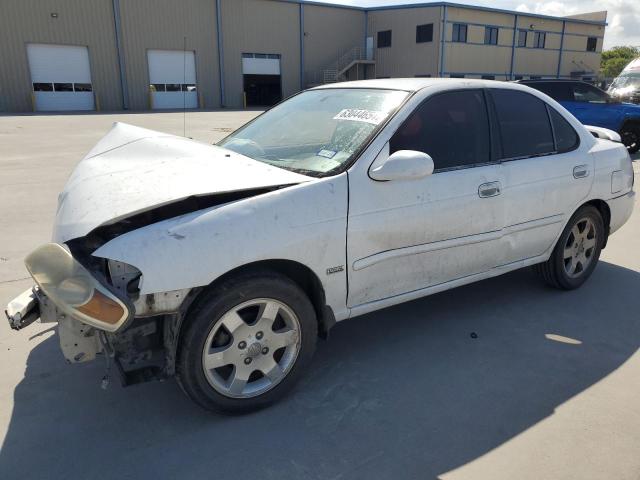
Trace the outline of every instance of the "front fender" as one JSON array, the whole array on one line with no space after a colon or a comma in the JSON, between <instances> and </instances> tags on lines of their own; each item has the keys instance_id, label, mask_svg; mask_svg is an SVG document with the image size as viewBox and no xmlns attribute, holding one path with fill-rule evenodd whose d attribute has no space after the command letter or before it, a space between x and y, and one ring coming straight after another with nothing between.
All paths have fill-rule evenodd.
<instances>
[{"instance_id":1,"label":"front fender","mask_svg":"<svg viewBox=\"0 0 640 480\"><path fill-rule=\"evenodd\" d=\"M296 261L310 268L322 282L328 304L339 319L346 313L346 232L348 192L347 173L336 176L320 179L230 203L198 211L140 228L115 238L93 252L94 256L120 261L134 266L141 271L140 293L145 294L179 290L208 285L225 273L249 263L263 260L280 259ZM332 273L338 267L338 273Z\"/></svg>"}]
</instances>

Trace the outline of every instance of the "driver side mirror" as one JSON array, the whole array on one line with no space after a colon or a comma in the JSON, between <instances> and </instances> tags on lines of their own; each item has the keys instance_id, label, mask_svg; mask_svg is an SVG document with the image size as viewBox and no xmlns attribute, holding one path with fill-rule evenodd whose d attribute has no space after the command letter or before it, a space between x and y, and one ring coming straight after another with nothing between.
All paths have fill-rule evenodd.
<instances>
[{"instance_id":1,"label":"driver side mirror","mask_svg":"<svg viewBox=\"0 0 640 480\"><path fill-rule=\"evenodd\" d=\"M427 154L422 152L411 150L399 150L390 155L380 163L375 161L369 173L371 178L378 181L406 180L415 179L419 179L432 174L434 170L434 163L431 157ZM384 149L388 152L388 146Z\"/></svg>"}]
</instances>

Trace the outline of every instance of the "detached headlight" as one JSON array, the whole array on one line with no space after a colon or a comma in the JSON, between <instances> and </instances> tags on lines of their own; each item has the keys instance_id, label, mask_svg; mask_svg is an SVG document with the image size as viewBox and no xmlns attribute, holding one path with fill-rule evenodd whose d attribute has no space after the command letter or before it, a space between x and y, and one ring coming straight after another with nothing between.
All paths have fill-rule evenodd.
<instances>
[{"instance_id":1,"label":"detached headlight","mask_svg":"<svg viewBox=\"0 0 640 480\"><path fill-rule=\"evenodd\" d=\"M131 317L131 311L125 303L99 282L78 262L71 255L64 247L58 244L52 243L41 246L26 257L25 264L30 274L47 297L63 312L81 321L97 328L111 332L118 330Z\"/></svg>"}]
</instances>

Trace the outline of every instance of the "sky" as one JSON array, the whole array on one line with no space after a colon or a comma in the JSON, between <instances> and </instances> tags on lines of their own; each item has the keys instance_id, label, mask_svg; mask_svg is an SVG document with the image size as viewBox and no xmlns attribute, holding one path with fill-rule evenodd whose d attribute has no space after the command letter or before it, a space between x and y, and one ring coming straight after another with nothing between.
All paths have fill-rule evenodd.
<instances>
[{"instance_id":1,"label":"sky","mask_svg":"<svg viewBox=\"0 0 640 480\"><path fill-rule=\"evenodd\" d=\"M581 13L606 10L608 14L607 20L608 24L605 35L604 48L606 49L619 45L629 45L640 46L640 0L571 0L559 1L555 0L541 1L506 0L451 0L452 3L460 3L485 6L495 8L558 16L563 16ZM321 0L327 3L334 3L367 7L372 6L384 6L396 4L415 3L427 3L427 0Z\"/></svg>"}]
</instances>

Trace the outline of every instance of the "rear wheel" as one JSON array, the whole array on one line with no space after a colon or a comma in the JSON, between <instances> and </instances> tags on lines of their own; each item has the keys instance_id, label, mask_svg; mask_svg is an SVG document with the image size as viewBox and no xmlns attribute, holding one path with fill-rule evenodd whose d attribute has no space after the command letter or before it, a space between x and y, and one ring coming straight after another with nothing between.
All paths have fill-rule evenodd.
<instances>
[{"instance_id":1,"label":"rear wheel","mask_svg":"<svg viewBox=\"0 0 640 480\"><path fill-rule=\"evenodd\" d=\"M190 398L206 409L226 413L240 413L265 407L278 399L292 388L305 369L314 353L317 334L316 315L310 301L300 287L288 278L275 273L264 272L235 278L205 292L188 315L186 329L180 342L177 368L177 377L181 386Z\"/></svg>"},{"instance_id":2,"label":"rear wheel","mask_svg":"<svg viewBox=\"0 0 640 480\"><path fill-rule=\"evenodd\" d=\"M640 124L628 123L621 129L620 133L623 144L627 147L629 153L634 154L640 150Z\"/></svg>"},{"instance_id":3,"label":"rear wheel","mask_svg":"<svg viewBox=\"0 0 640 480\"><path fill-rule=\"evenodd\" d=\"M583 206L573 215L559 239L548 261L535 266L536 272L550 285L556 288L568 290L578 288L587 280L595 268L599 258L604 239L604 225L601 215L597 209L591 206Z\"/></svg>"}]
</instances>

